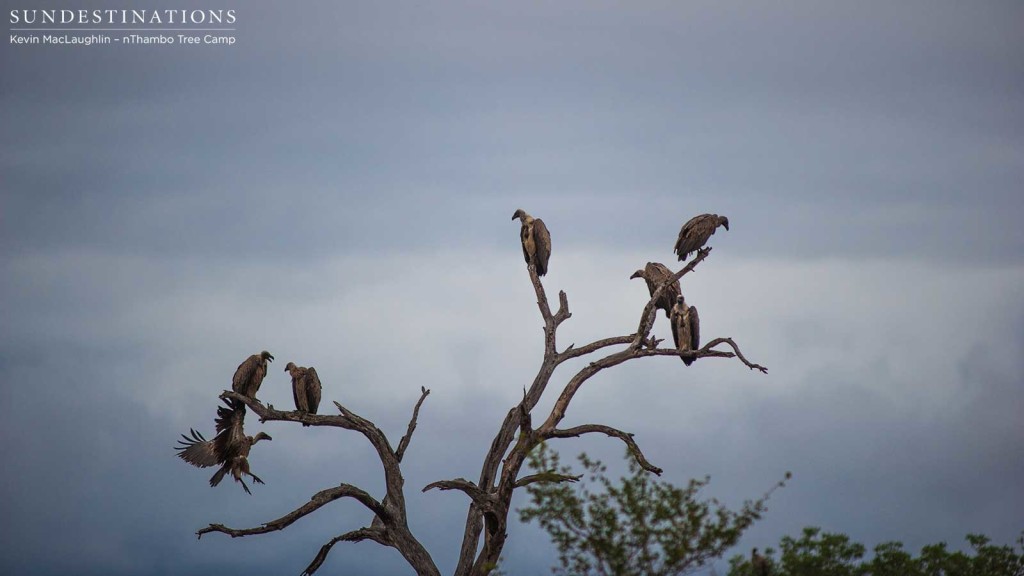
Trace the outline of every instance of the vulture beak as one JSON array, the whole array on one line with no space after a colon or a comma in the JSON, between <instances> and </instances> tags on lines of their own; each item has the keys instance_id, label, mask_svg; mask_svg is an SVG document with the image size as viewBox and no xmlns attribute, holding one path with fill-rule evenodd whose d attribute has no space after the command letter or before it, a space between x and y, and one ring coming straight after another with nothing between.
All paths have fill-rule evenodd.
<instances>
[{"instance_id":1,"label":"vulture beak","mask_svg":"<svg viewBox=\"0 0 1024 576\"><path fill-rule=\"evenodd\" d=\"M723 221L723 225L728 232L729 229L729 224L728 219L726 219Z\"/></svg>"},{"instance_id":2,"label":"vulture beak","mask_svg":"<svg viewBox=\"0 0 1024 576\"><path fill-rule=\"evenodd\" d=\"M640 270L635 271L630 277L630 279L634 279L642 277L642 271Z\"/></svg>"},{"instance_id":3,"label":"vulture beak","mask_svg":"<svg viewBox=\"0 0 1024 576\"><path fill-rule=\"evenodd\" d=\"M268 354L268 361L273 362L275 358L274 357L273 355Z\"/></svg>"}]
</instances>

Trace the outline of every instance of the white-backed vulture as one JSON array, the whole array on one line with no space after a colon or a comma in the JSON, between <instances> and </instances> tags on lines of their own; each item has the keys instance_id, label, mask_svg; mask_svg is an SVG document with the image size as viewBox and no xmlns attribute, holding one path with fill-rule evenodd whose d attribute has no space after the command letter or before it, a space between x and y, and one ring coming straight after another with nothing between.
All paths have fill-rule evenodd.
<instances>
[{"instance_id":1,"label":"white-backed vulture","mask_svg":"<svg viewBox=\"0 0 1024 576\"><path fill-rule=\"evenodd\" d=\"M316 414L321 398L322 387L316 371L313 367L306 368L297 366L293 362L289 362L284 370L291 375L292 382L293 396L296 409L301 412ZM304 422L302 426L309 426Z\"/></svg>"},{"instance_id":2,"label":"white-backed vulture","mask_svg":"<svg viewBox=\"0 0 1024 576\"><path fill-rule=\"evenodd\" d=\"M207 440L194 429L190 430L191 438L184 435L175 449L179 451L178 456L188 463L201 468L222 465L209 480L211 488L217 486L229 471L247 493L252 494L242 475L248 475L257 483L264 484L260 478L251 472L247 458L253 445L262 439L273 440L268 434L261 432L253 436L245 436L244 429L245 405L241 402L225 399L226 406L218 406L216 422L216 436L211 440Z\"/></svg>"},{"instance_id":3,"label":"white-backed vulture","mask_svg":"<svg viewBox=\"0 0 1024 576\"><path fill-rule=\"evenodd\" d=\"M643 278L646 282L650 294L652 297L658 286L673 276L672 271L662 264L654 262L648 262L644 269L638 270L631 275L630 279ZM655 305L664 311L666 317L671 319L671 310L680 292L680 285L678 280L673 280L669 285L665 287Z\"/></svg>"},{"instance_id":4,"label":"white-backed vulture","mask_svg":"<svg viewBox=\"0 0 1024 576\"><path fill-rule=\"evenodd\" d=\"M517 209L513 215L512 220L521 219L521 240L524 257L527 264L534 266L538 276L544 276L548 269L548 263L551 252L551 242L550 233L541 219L532 217L522 209Z\"/></svg>"},{"instance_id":5,"label":"white-backed vulture","mask_svg":"<svg viewBox=\"0 0 1024 576\"><path fill-rule=\"evenodd\" d=\"M702 248L720 225L729 231L729 222L727 217L714 214L703 214L694 217L684 224L681 229L674 249L679 261L683 261L692 253Z\"/></svg>"},{"instance_id":6,"label":"white-backed vulture","mask_svg":"<svg viewBox=\"0 0 1024 576\"><path fill-rule=\"evenodd\" d=\"M763 556L759 554L757 548L753 548L751 558L751 562L752 572L754 576L769 576L770 572L770 566L767 560Z\"/></svg>"},{"instance_id":7,"label":"white-backed vulture","mask_svg":"<svg viewBox=\"0 0 1024 576\"><path fill-rule=\"evenodd\" d=\"M259 354L255 354L249 357L238 366L232 380L232 388L235 393L254 398L259 389L262 382L267 373L267 361L273 361L274 357L268 351L263 351Z\"/></svg>"},{"instance_id":8,"label":"white-backed vulture","mask_svg":"<svg viewBox=\"0 0 1024 576\"><path fill-rule=\"evenodd\" d=\"M670 317L673 337L677 350L681 352L694 351L699 349L699 318L696 307L687 305L683 296L679 295L672 309ZM695 358L682 358L684 364L688 366L694 362Z\"/></svg>"}]
</instances>

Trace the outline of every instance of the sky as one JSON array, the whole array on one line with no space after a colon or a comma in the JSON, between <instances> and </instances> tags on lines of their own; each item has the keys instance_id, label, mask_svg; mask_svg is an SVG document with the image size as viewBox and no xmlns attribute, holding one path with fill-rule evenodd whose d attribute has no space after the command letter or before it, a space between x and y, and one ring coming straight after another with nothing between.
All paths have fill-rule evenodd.
<instances>
[{"instance_id":1,"label":"sky","mask_svg":"<svg viewBox=\"0 0 1024 576\"><path fill-rule=\"evenodd\" d=\"M565 290L573 316L560 329L558 342L579 344L633 330L648 296L645 285L628 277L650 260L674 265L672 247L681 224L698 213L726 214L732 226L712 237L713 253L681 286L689 302L700 307L703 338L733 337L750 360L769 367L765 376L729 359L704 359L687 368L671 356L637 360L602 372L582 387L564 424L602 423L629 431L669 482L712 476L704 493L736 508L792 471L793 478L731 554L768 546L813 524L871 546L897 538L913 550L942 540L957 548L971 531L1010 544L1024 529L1024 190L1024 7L1018 2L563 2L149 2L137 8L234 8L235 45L0 46L0 460L0 572L41 574L298 574L329 538L369 523L369 512L352 502L336 502L279 533L238 539L194 533L211 522L246 528L282 516L320 490L345 481L382 496L382 471L368 443L355 433L247 420L247 432L267 431L274 439L252 449L251 468L267 482L248 495L230 480L211 490L209 474L174 458L173 442L191 427L210 435L218 397L242 359L265 348L276 356L258 397L281 408L291 404L286 362L317 367L328 414L334 399L375 422L397 444L422 386L432 389L403 465L411 526L445 574L454 568L468 502L459 492L419 492L430 481L475 476L501 420L533 378L542 356L542 324L511 216L518 207L544 219L553 236L547 294ZM503 566L513 576L547 574L557 558L542 529L512 519ZM413 574L394 549L363 543L336 545L321 573ZM555 444L566 462L583 450L623 471L621 443L590 437ZM578 364L557 371L533 418L542 419ZM103 1L51 3L52 8L122 8ZM3 0L3 13L40 6ZM668 338L668 323L659 316L653 334Z\"/></svg>"}]
</instances>

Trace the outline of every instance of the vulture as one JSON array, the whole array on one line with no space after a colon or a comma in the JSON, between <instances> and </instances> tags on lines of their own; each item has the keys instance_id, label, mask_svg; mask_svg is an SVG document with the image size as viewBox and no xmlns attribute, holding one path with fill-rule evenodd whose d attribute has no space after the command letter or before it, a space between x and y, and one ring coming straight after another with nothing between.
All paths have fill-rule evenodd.
<instances>
[{"instance_id":1,"label":"vulture","mask_svg":"<svg viewBox=\"0 0 1024 576\"><path fill-rule=\"evenodd\" d=\"M769 576L770 572L770 566L767 560L763 556L759 554L757 548L753 548L751 558L752 572L754 576Z\"/></svg>"},{"instance_id":2,"label":"vulture","mask_svg":"<svg viewBox=\"0 0 1024 576\"><path fill-rule=\"evenodd\" d=\"M517 209L513 215L512 220L519 218L521 222L521 240L524 257L528 265L534 266L538 276L544 276L548 269L548 263L551 251L551 240L549 232L542 220L531 216L522 209Z\"/></svg>"},{"instance_id":3,"label":"vulture","mask_svg":"<svg viewBox=\"0 0 1024 576\"><path fill-rule=\"evenodd\" d=\"M699 319L696 307L686 305L683 295L679 295L675 304L672 309L670 317L673 337L678 352L694 351L699 349ZM684 364L688 366L693 363L694 358L682 358Z\"/></svg>"},{"instance_id":4,"label":"vulture","mask_svg":"<svg viewBox=\"0 0 1024 576\"><path fill-rule=\"evenodd\" d=\"M243 479L243 475L248 475L257 483L264 484L260 478L251 472L247 458L253 445L262 439L273 440L268 434L261 432L254 436L245 436L244 429L245 405L238 401L225 399L225 406L218 406L216 422L216 436L211 440L207 440L194 429L190 430L191 438L182 434L183 440L178 440L178 456L190 464L202 468L220 465L219 469L209 480L211 487L217 486L228 472L241 484L244 490L251 495L251 491Z\"/></svg>"},{"instance_id":5,"label":"vulture","mask_svg":"<svg viewBox=\"0 0 1024 576\"><path fill-rule=\"evenodd\" d=\"M296 366L293 362L289 362L284 370L291 375L294 402L297 411L307 413L316 414L320 402L322 386L314 367L307 368ZM310 425L303 423L303 427Z\"/></svg>"},{"instance_id":6,"label":"vulture","mask_svg":"<svg viewBox=\"0 0 1024 576\"><path fill-rule=\"evenodd\" d=\"M729 222L727 217L714 214L702 214L691 219L682 226L674 249L679 261L683 261L692 253L702 248L720 225L729 231Z\"/></svg>"},{"instance_id":7,"label":"vulture","mask_svg":"<svg viewBox=\"0 0 1024 576\"><path fill-rule=\"evenodd\" d=\"M259 354L255 354L249 357L242 363L238 367L232 379L232 388L234 392L254 399L267 372L267 361L273 361L274 357L268 351L263 351Z\"/></svg>"},{"instance_id":8,"label":"vulture","mask_svg":"<svg viewBox=\"0 0 1024 576\"><path fill-rule=\"evenodd\" d=\"M637 270L629 279L641 278L645 279L650 295L653 295L657 288L666 280L673 276L673 272L661 263L652 262L648 262L644 269ZM679 280L673 280L662 292L656 303L657 308L662 309L667 318L671 318L671 310L680 292Z\"/></svg>"}]
</instances>

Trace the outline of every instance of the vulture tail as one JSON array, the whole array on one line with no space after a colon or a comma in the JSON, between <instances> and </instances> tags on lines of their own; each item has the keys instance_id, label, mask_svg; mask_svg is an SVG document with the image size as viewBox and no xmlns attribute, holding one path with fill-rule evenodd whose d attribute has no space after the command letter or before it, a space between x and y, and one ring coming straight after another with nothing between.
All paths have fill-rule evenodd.
<instances>
[{"instance_id":1,"label":"vulture tail","mask_svg":"<svg viewBox=\"0 0 1024 576\"><path fill-rule=\"evenodd\" d=\"M210 482L210 487L216 487L222 481L224 477L227 472L228 466L225 464L211 477Z\"/></svg>"}]
</instances>

